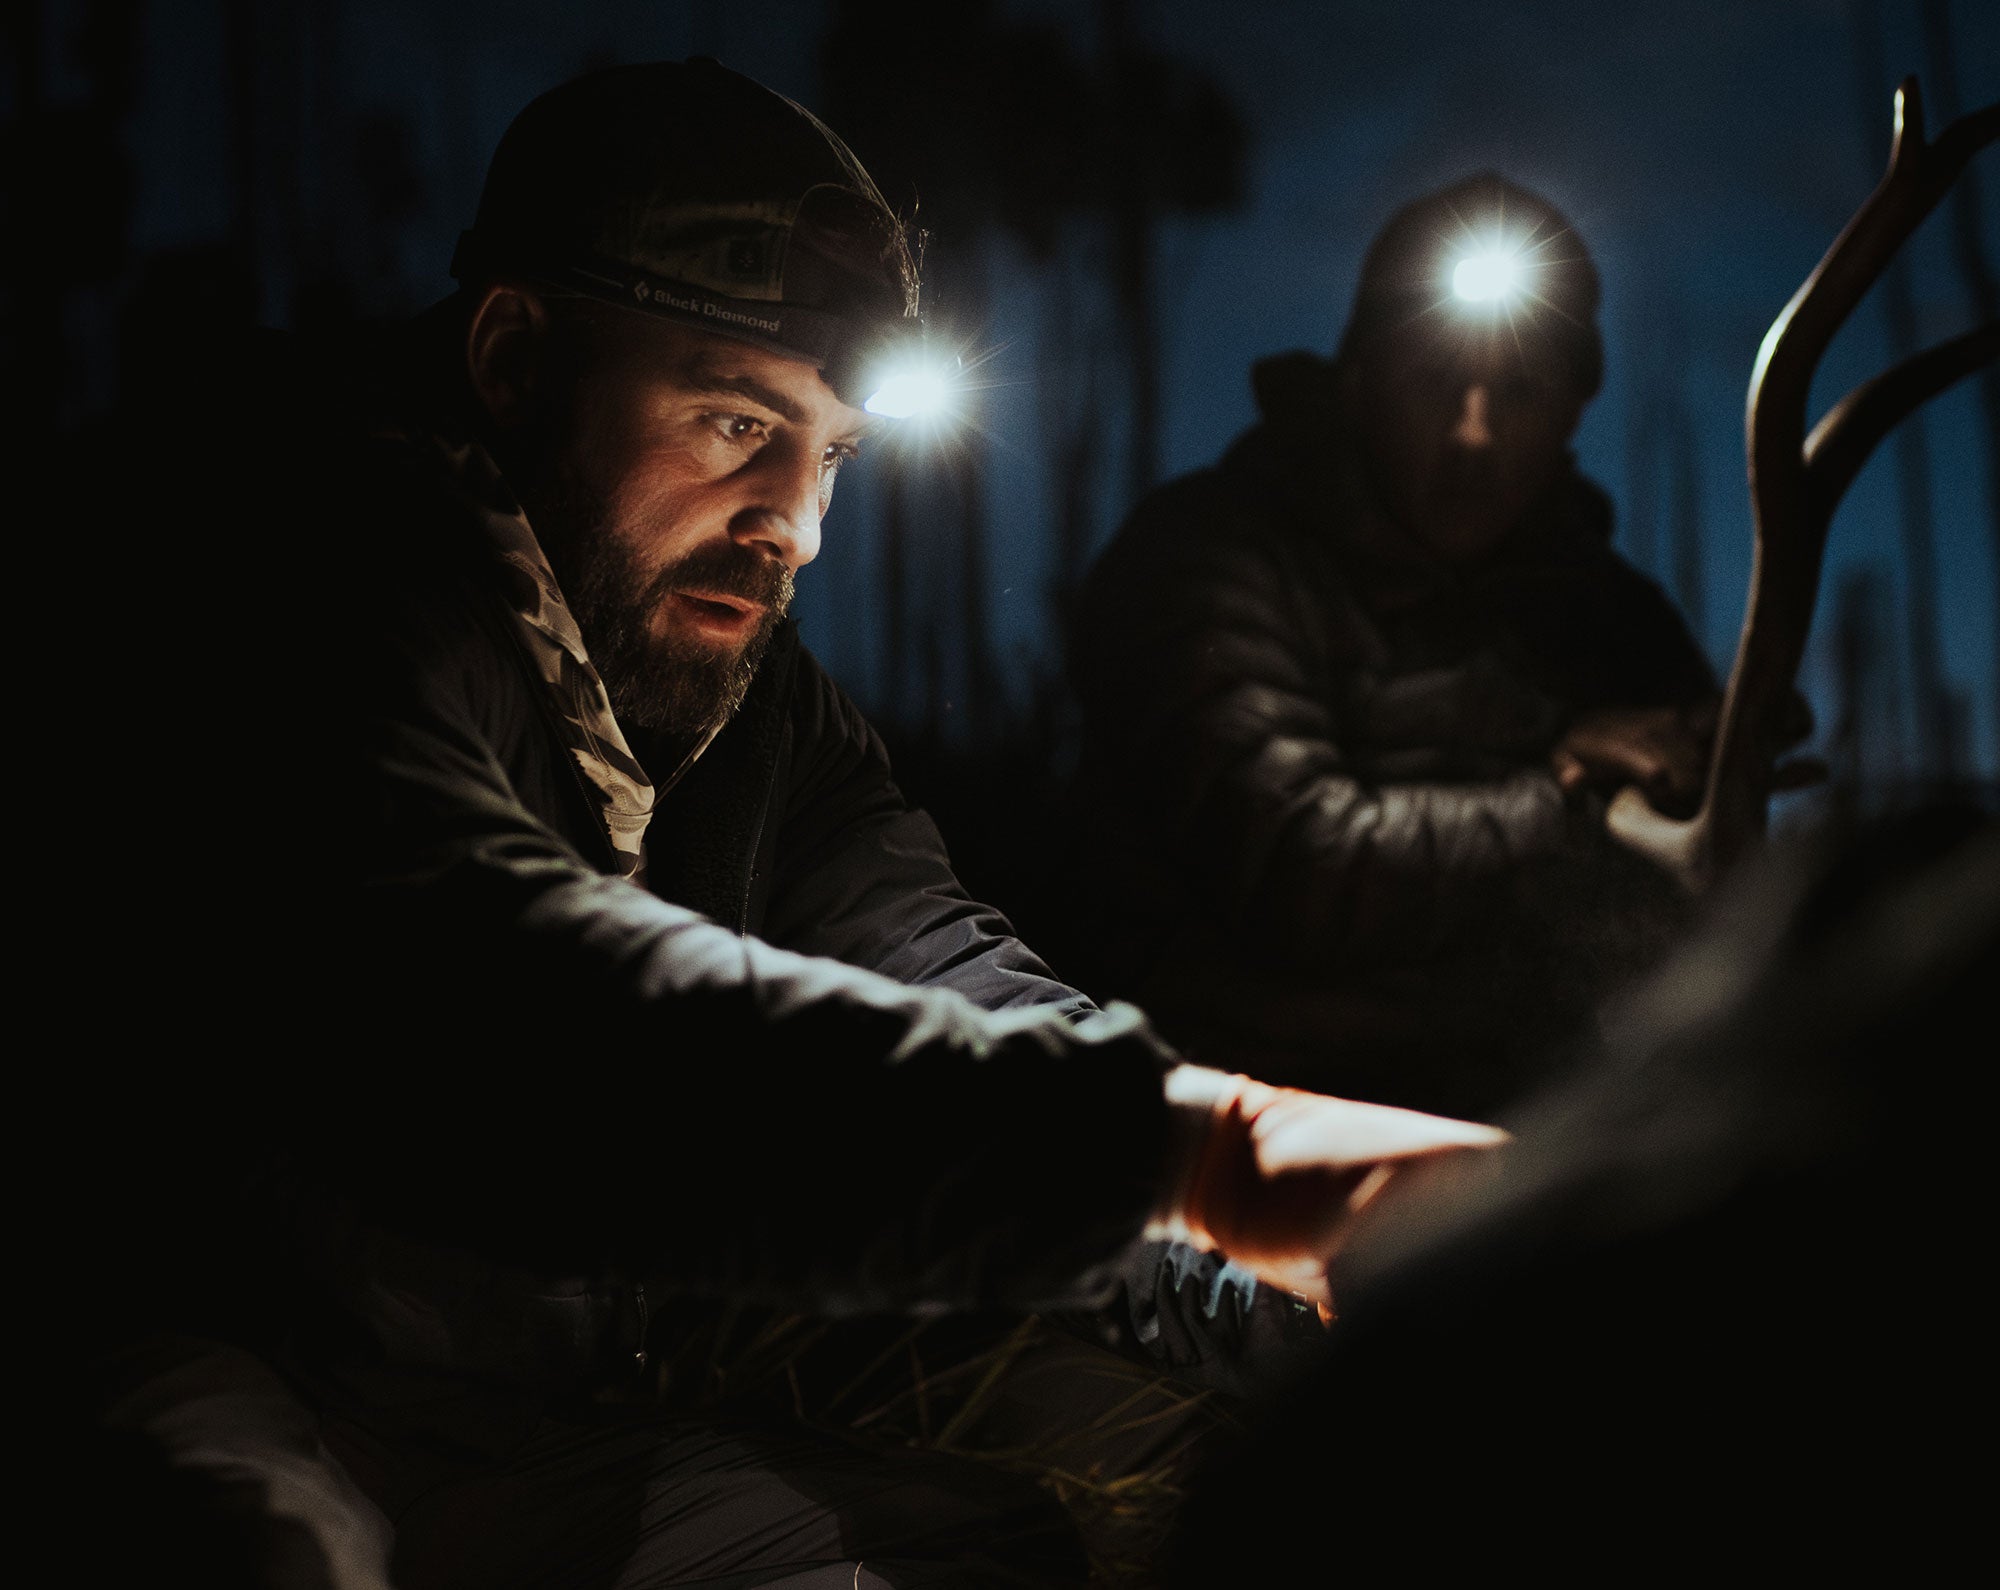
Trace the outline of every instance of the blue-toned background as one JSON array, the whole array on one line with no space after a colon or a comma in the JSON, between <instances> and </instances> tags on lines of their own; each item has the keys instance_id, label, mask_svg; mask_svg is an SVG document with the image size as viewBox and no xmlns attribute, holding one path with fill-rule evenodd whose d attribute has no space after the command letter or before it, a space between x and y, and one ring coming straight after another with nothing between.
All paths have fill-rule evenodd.
<instances>
[{"instance_id":1,"label":"blue-toned background","mask_svg":"<svg viewBox=\"0 0 2000 1590\"><path fill-rule=\"evenodd\" d=\"M1725 667L1740 617L1750 549L1740 426L1744 386L1762 332L1880 173L1893 80L1910 71L1966 107L2000 97L2000 7L1973 0L1680 0L1630 7L1583 0L1350 0L1346 3L878 5L386 0L40 1L10 22L6 85L11 173L81 159L71 196L103 235L60 268L9 267L7 335L15 364L59 363L58 429L110 405L132 310L246 313L276 324L413 310L449 290L444 268L500 129L528 97L588 64L709 53L828 113L904 202L914 183L938 309L988 355L974 433L928 460L907 459L900 531L890 530L886 462L866 461L844 484L799 607L810 641L866 707L931 746L1033 742L1062 755L1058 609L1064 577L1110 533L1137 484L1210 461L1252 417L1247 365L1277 349L1332 346L1365 240L1398 202L1485 164L1546 191L1576 219L1606 278L1607 382L1577 441L1585 466L1619 499L1622 545L1679 594ZM1999 773L1993 415L1968 382L1880 451L1839 512L1805 685L1845 771L1883 784L1945 771L1940 721L1959 772ZM1931 341L1976 319L1949 204L1838 338L1819 378L1821 404L1886 363L1898 337ZM2000 156L1974 163L1986 269L2000 261ZM1134 448L1142 387L1158 404L1149 446ZM1912 583L1911 535L1936 557L1929 583ZM60 131L78 125L102 144L79 157Z\"/></svg>"}]
</instances>

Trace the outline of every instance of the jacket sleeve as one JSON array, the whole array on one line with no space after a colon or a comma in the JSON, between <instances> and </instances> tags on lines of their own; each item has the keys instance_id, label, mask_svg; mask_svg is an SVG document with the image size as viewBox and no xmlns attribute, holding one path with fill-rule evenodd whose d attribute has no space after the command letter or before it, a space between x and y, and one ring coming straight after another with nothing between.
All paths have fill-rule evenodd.
<instances>
[{"instance_id":1,"label":"jacket sleeve","mask_svg":"<svg viewBox=\"0 0 2000 1590\"><path fill-rule=\"evenodd\" d=\"M338 660L315 680L266 674L289 713L316 699L321 715L283 761L292 800L263 839L286 848L287 865L229 883L240 923L233 1040L246 1053L281 1036L317 1056L318 1097L288 1125L318 1165L396 1225L543 1266L629 1265L689 1293L847 1310L1065 1298L1095 1291L1093 1269L1136 1235L1155 1201L1168 1120L1159 1077L1170 1056L1133 1015L1097 1017L1087 1032L1045 1010L982 1012L935 975L929 988L749 939L589 866L517 798L495 744L539 707L496 619L443 583L368 618L344 605L320 634L289 637L304 655ZM915 935L976 945L993 921L950 895L928 826L884 815L882 842L922 853L890 882L853 885L863 901L929 876L938 894Z\"/></svg>"},{"instance_id":2,"label":"jacket sleeve","mask_svg":"<svg viewBox=\"0 0 2000 1590\"><path fill-rule=\"evenodd\" d=\"M1000 912L971 900L952 870L943 839L928 815L909 806L893 780L885 746L857 708L806 653L801 653L792 709L792 756L764 934L775 944L867 968L912 986L952 990L987 1010L1042 1007L1073 1017L1094 1009L1087 997L1062 983L1018 940Z\"/></svg>"},{"instance_id":3,"label":"jacket sleeve","mask_svg":"<svg viewBox=\"0 0 2000 1590\"><path fill-rule=\"evenodd\" d=\"M1085 716L1093 798L1210 913L1217 931L1291 964L1421 955L1482 915L1523 864L1558 853L1572 840L1573 817L1553 776L1536 769L1468 780L1377 779L1344 748L1332 677L1335 618L1305 610L1298 579L1260 527L1211 475L1170 488L1147 505L1091 577L1077 625L1073 668Z\"/></svg>"}]
</instances>

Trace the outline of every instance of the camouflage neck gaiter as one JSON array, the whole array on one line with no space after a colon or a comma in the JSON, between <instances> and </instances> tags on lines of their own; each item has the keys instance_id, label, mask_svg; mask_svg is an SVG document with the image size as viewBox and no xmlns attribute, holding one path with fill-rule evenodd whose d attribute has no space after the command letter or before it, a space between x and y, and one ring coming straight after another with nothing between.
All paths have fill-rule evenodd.
<instances>
[{"instance_id":1,"label":"camouflage neck gaiter","mask_svg":"<svg viewBox=\"0 0 2000 1590\"><path fill-rule=\"evenodd\" d=\"M629 748L554 575L525 514L483 447L439 439L436 445L442 461L482 529L501 570L501 583L515 632L550 694L565 745L600 798L600 812L621 876L642 883L646 872L644 838L656 801L654 785Z\"/></svg>"}]
</instances>

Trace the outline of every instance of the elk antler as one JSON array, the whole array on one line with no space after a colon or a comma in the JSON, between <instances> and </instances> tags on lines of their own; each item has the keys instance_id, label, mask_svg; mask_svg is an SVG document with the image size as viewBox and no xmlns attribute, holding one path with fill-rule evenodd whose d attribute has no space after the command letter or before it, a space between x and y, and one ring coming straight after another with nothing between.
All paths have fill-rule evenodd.
<instances>
[{"instance_id":1,"label":"elk antler","mask_svg":"<svg viewBox=\"0 0 2000 1590\"><path fill-rule=\"evenodd\" d=\"M1621 791L1607 814L1611 833L1697 890L1705 888L1764 832L1770 781L1771 725L1790 692L1810 629L1827 529L1840 497L1878 441L1906 414L1956 379L2000 354L2000 323L1990 324L1908 360L1852 391L1806 439L1806 410L1812 376L1831 338L1910 234L1936 206L1976 151L2000 138L2000 104L1968 114L1927 144L1916 79L1909 78L1896 93L1893 146L1887 172L1767 332L1750 382L1746 426L1755 544L1745 622L1724 700L1701 808L1686 821L1662 816L1635 787Z\"/></svg>"}]
</instances>

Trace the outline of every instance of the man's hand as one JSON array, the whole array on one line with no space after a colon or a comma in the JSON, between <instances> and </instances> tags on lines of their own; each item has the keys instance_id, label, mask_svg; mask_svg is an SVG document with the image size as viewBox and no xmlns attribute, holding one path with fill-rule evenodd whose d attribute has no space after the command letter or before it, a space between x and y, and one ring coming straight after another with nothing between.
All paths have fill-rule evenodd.
<instances>
[{"instance_id":1,"label":"man's hand","mask_svg":"<svg viewBox=\"0 0 2000 1590\"><path fill-rule=\"evenodd\" d=\"M1702 791L1716 719L1716 706L1706 703L1697 707L1601 708L1580 713L1551 754L1552 770L1565 793L1593 785L1608 793L1626 785L1636 785L1656 809L1673 814L1691 811Z\"/></svg>"},{"instance_id":2,"label":"man's hand","mask_svg":"<svg viewBox=\"0 0 2000 1590\"><path fill-rule=\"evenodd\" d=\"M1566 793L1591 785L1609 794L1626 785L1636 786L1655 809L1671 816L1690 816L1702 795L1721 703L1712 698L1689 707L1599 708L1580 714L1550 755L1553 772ZM1811 756L1780 760L1783 752L1803 740L1813 729L1813 714L1803 696L1793 690L1770 728L1768 754L1772 764L1766 786L1772 792L1803 788L1825 780L1826 764Z\"/></svg>"},{"instance_id":3,"label":"man's hand","mask_svg":"<svg viewBox=\"0 0 2000 1590\"><path fill-rule=\"evenodd\" d=\"M1497 1146L1507 1138L1498 1128L1260 1084L1246 1077L1200 1073L1212 1114L1179 1216L1191 1241L1216 1248L1266 1281L1328 1307L1331 1301L1326 1268L1365 1212L1394 1182L1447 1155Z\"/></svg>"}]
</instances>

